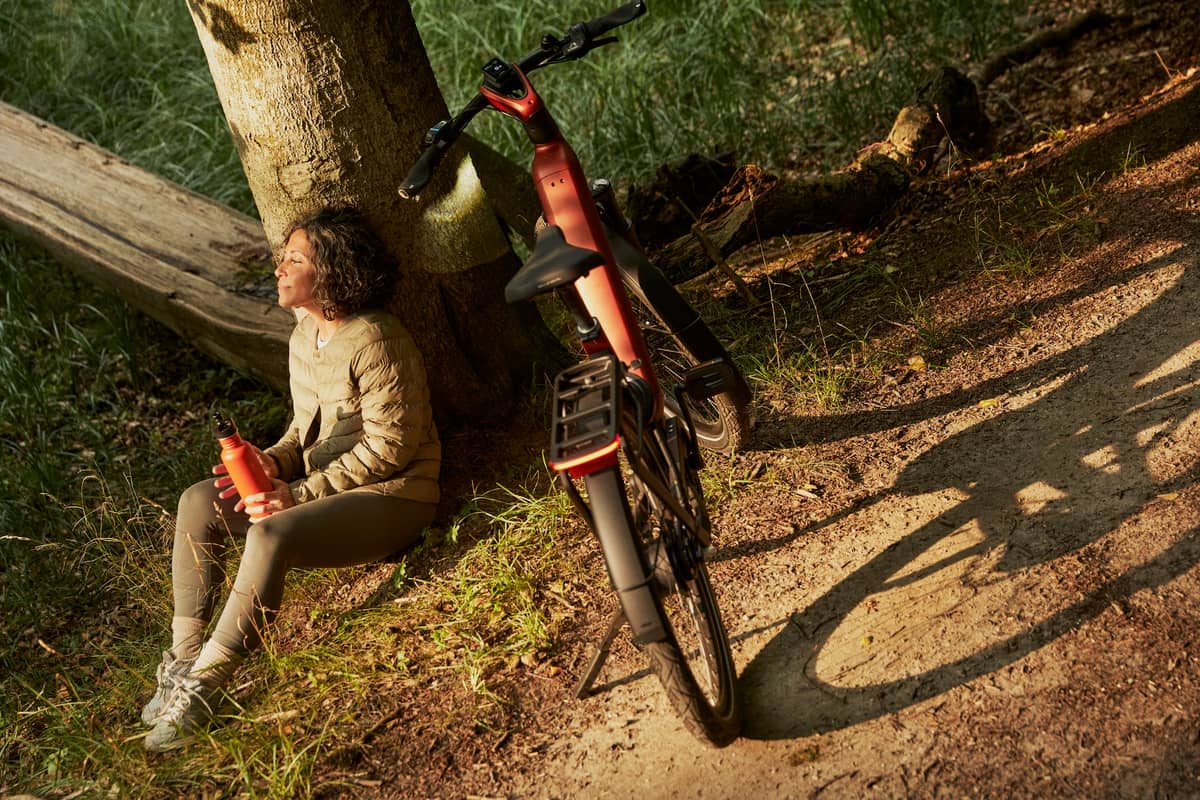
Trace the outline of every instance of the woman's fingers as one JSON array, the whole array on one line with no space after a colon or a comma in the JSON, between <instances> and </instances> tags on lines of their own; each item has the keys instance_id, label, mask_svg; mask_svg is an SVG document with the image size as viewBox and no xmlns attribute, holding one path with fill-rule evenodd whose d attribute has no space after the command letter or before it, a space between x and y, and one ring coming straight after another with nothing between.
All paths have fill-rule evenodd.
<instances>
[{"instance_id":1,"label":"woman's fingers","mask_svg":"<svg viewBox=\"0 0 1200 800\"><path fill-rule=\"evenodd\" d=\"M255 453L266 474L270 478L278 477L279 469L278 463L274 457L266 453L257 447L252 447Z\"/></svg>"},{"instance_id":2,"label":"woman's fingers","mask_svg":"<svg viewBox=\"0 0 1200 800\"><path fill-rule=\"evenodd\" d=\"M257 493L244 498L246 510L251 517L262 518L283 509L284 505L280 500L278 490L269 492Z\"/></svg>"}]
</instances>

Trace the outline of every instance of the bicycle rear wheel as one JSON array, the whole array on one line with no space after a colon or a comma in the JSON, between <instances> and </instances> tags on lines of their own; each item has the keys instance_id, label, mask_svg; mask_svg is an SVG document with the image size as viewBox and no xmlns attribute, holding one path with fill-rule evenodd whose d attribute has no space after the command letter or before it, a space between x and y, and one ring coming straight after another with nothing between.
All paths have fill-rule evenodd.
<instances>
[{"instance_id":1,"label":"bicycle rear wheel","mask_svg":"<svg viewBox=\"0 0 1200 800\"><path fill-rule=\"evenodd\" d=\"M705 362L721 358L733 371L733 384L720 394L701 401L685 397L698 445L707 450L727 454L742 446L748 440L751 429L751 393L744 377L724 347L699 315L655 266L641 257L635 270L622 265L622 270L626 275L631 303L668 403L674 405L673 386L682 384L689 369ZM628 264L631 257L622 252Z\"/></svg>"},{"instance_id":2,"label":"bicycle rear wheel","mask_svg":"<svg viewBox=\"0 0 1200 800\"><path fill-rule=\"evenodd\" d=\"M695 737L719 748L735 740L741 728L741 711L731 650L697 538L681 526L665 532L653 524L653 503L635 475L630 482L636 501L632 509L626 498L624 482L616 469L608 469L584 478L594 522L602 542L617 537L629 537L639 546L644 574L653 575L654 597L653 610L664 633L663 638L642 645L677 714ZM629 620L635 631L640 627L635 620Z\"/></svg>"}]
</instances>

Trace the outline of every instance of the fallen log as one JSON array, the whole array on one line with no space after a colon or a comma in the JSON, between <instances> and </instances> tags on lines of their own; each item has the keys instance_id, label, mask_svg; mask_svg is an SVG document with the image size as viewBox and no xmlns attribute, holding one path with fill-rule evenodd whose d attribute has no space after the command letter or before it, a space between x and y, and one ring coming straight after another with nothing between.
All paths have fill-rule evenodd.
<instances>
[{"instance_id":1,"label":"fallen log","mask_svg":"<svg viewBox=\"0 0 1200 800\"><path fill-rule=\"evenodd\" d=\"M269 274L271 255L260 222L141 169L104 150L10 105L0 103L0 222L20 236L38 244L83 278L108 288L135 308L164 324L208 355L257 377L278 390L286 387L287 340L294 323L294 315L278 307L271 298L250 296L237 290L249 274Z\"/></svg>"},{"instance_id":2,"label":"fallen log","mask_svg":"<svg viewBox=\"0 0 1200 800\"><path fill-rule=\"evenodd\" d=\"M727 184L699 215L698 230L719 253L725 256L752 242L784 234L800 234L827 230L861 228L894 204L907 189L912 176L928 172L946 138L956 146L970 148L984 137L988 125L974 83L959 71L948 67L939 70L917 90L914 100L899 112L886 139L864 149L847 168L825 176L788 178L768 174L753 166L741 166ZM655 255L660 267L672 276L689 275L708 259L700 236L690 235L671 242Z\"/></svg>"},{"instance_id":3,"label":"fallen log","mask_svg":"<svg viewBox=\"0 0 1200 800\"><path fill-rule=\"evenodd\" d=\"M270 276L272 256L259 221L139 168L113 154L10 105L0 102L0 224L47 250L57 260L87 280L108 288L135 308L169 327L209 356L259 378L274 389L287 389L287 342L295 317L275 305ZM482 181L506 226L531 243L537 204L529 174L481 142L468 140L465 147L480 167Z\"/></svg>"},{"instance_id":4,"label":"fallen log","mask_svg":"<svg viewBox=\"0 0 1200 800\"><path fill-rule=\"evenodd\" d=\"M859 230L895 204L908 187L912 177L927 172L945 149L973 150L986 139L989 124L980 101L980 92L1011 67L1028 61L1047 48L1068 46L1083 35L1122 20L1097 10L1073 17L1062 25L1038 33L978 66L970 77L952 68L942 68L917 90L914 100L899 112L887 138L862 150L851 164L836 173L814 177L783 177L766 174L754 166L741 166L725 186L700 213L696 234L684 236L664 245L654 256L662 269L675 278L686 277L709 265L713 251L724 257L754 241L786 234L803 234L835 229Z\"/></svg>"}]
</instances>

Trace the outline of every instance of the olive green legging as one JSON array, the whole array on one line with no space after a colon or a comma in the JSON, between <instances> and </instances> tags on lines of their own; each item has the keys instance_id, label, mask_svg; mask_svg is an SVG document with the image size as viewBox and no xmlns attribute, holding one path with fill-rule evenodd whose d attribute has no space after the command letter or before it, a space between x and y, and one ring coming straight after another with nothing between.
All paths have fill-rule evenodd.
<instances>
[{"instance_id":1,"label":"olive green legging","mask_svg":"<svg viewBox=\"0 0 1200 800\"><path fill-rule=\"evenodd\" d=\"M180 498L172 561L175 616L210 622L224 579L222 561L231 535L246 538L231 593L210 637L231 652L245 655L260 643L263 630L278 611L282 597L285 575L289 568L340 567L364 564L380 560L415 543L423 529L433 520L436 506L366 491L349 491L294 506L251 525L246 513L233 511L238 498L221 499L211 479L192 485Z\"/></svg>"}]
</instances>

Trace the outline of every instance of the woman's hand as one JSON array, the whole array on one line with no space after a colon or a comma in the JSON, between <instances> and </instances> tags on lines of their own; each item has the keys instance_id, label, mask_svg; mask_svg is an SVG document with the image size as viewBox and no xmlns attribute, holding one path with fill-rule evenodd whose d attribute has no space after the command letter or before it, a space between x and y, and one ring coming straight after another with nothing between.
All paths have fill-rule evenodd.
<instances>
[{"instance_id":1,"label":"woman's hand","mask_svg":"<svg viewBox=\"0 0 1200 800\"><path fill-rule=\"evenodd\" d=\"M273 490L266 492L254 494L242 499L238 506L244 506L245 511L252 519L257 520L291 507L296 504L289 484L272 477Z\"/></svg>"},{"instance_id":2,"label":"woman's hand","mask_svg":"<svg viewBox=\"0 0 1200 800\"><path fill-rule=\"evenodd\" d=\"M217 489L221 489L218 496L224 499L235 496L237 492L232 480L228 475L226 466L222 463L215 465L212 469L213 474L218 476L214 483ZM275 458L253 445L248 445L257 457L268 478L275 479L279 474L279 465ZM244 506L244 499L235 506L236 510L242 510Z\"/></svg>"}]
</instances>

